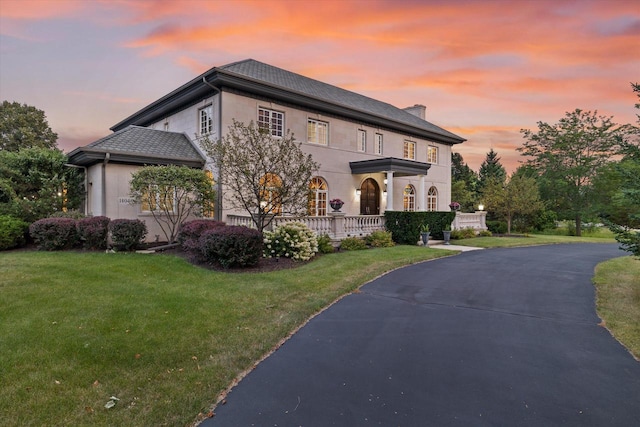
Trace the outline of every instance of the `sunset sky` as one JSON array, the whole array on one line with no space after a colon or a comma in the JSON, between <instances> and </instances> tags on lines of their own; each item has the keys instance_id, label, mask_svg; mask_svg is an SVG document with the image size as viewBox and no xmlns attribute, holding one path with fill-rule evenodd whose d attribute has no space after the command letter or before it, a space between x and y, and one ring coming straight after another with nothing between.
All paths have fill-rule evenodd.
<instances>
[{"instance_id":1,"label":"sunset sky","mask_svg":"<svg viewBox=\"0 0 640 427\"><path fill-rule=\"evenodd\" d=\"M251 58L381 100L402 108L416 104L427 105L427 120L469 140L454 148L475 171L492 147L510 172L517 167L520 155L514 150L522 144L521 128L537 129L537 121L555 123L573 109L595 110L619 123L636 123L635 96L629 82L640 82L640 1L632 0L530 0L492 1L326 0L236 1L216 0L37 0L0 0L0 100L18 101L45 110L51 128L59 134L59 145L65 152L108 135L110 126L212 67Z\"/></svg>"}]
</instances>

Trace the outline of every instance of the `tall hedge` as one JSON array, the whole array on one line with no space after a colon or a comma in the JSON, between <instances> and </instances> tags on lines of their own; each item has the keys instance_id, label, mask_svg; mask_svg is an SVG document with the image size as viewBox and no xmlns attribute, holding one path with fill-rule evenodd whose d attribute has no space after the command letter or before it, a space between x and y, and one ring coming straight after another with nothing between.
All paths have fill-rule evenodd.
<instances>
[{"instance_id":1,"label":"tall hedge","mask_svg":"<svg viewBox=\"0 0 640 427\"><path fill-rule=\"evenodd\" d=\"M450 226L455 217L455 212L441 212L437 211L419 212L391 211L385 211L386 229L391 232L394 242L401 244L415 245L420 239L420 230L422 225L429 224L430 234L431 238L436 239L443 239L443 230Z\"/></svg>"}]
</instances>

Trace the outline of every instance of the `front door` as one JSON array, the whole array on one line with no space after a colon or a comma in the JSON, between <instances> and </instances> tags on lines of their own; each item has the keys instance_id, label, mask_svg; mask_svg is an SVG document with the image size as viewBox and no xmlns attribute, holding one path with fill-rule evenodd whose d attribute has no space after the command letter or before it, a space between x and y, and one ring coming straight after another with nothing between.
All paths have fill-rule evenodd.
<instances>
[{"instance_id":1,"label":"front door","mask_svg":"<svg viewBox=\"0 0 640 427\"><path fill-rule=\"evenodd\" d=\"M361 184L360 207L360 215L379 215L380 209L380 194L379 187L376 181L372 178L368 178Z\"/></svg>"}]
</instances>

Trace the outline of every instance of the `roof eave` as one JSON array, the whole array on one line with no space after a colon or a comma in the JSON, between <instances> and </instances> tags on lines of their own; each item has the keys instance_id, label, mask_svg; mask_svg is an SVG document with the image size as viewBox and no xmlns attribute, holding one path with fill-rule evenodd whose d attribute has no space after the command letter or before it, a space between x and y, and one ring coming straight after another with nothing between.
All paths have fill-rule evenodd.
<instances>
[{"instance_id":1,"label":"roof eave","mask_svg":"<svg viewBox=\"0 0 640 427\"><path fill-rule=\"evenodd\" d=\"M230 88L240 89L258 95L321 111L326 113L344 117L363 122L373 122L379 125L404 133L441 143L453 145L465 142L464 138L445 135L420 128L381 116L337 104L318 98L288 90L265 82L215 68L213 68L123 120L110 128L114 132L131 125L147 126L185 105L192 103L204 97L211 92L211 88L203 82L203 78L210 84L220 89L226 86Z\"/></svg>"},{"instance_id":2,"label":"roof eave","mask_svg":"<svg viewBox=\"0 0 640 427\"><path fill-rule=\"evenodd\" d=\"M91 166L97 163L104 162L108 155L108 159L109 163L116 163L142 165L182 165L194 168L202 168L206 164L204 159L199 160L191 158L181 158L175 157L171 158L160 156L147 155L114 151L89 149L86 147L81 147L72 151L68 156L70 164L81 166Z\"/></svg>"}]
</instances>

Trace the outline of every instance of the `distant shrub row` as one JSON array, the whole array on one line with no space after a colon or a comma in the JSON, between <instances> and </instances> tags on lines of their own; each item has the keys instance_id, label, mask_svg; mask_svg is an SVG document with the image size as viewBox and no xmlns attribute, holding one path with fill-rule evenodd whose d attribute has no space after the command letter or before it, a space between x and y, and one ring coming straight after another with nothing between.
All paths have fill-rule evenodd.
<instances>
[{"instance_id":1,"label":"distant shrub row","mask_svg":"<svg viewBox=\"0 0 640 427\"><path fill-rule=\"evenodd\" d=\"M33 223L29 226L29 234L36 244L38 249L50 251L68 249L79 247L86 249L106 249L108 245L109 235L114 249L127 251L136 249L142 244L147 233L146 225L141 220L117 219L112 221L108 218L103 216L97 216L78 219L63 217L44 218Z\"/></svg>"}]
</instances>

